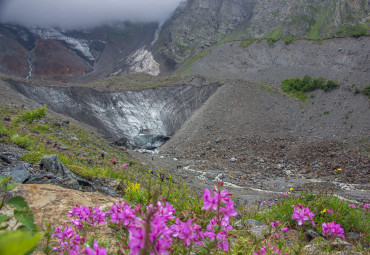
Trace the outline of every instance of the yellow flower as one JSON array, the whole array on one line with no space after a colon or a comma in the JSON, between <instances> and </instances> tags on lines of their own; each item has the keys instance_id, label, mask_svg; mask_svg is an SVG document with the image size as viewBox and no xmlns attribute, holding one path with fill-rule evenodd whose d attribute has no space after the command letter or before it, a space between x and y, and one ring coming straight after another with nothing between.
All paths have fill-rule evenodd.
<instances>
[{"instance_id":1,"label":"yellow flower","mask_svg":"<svg viewBox=\"0 0 370 255\"><path fill-rule=\"evenodd\" d=\"M295 188L290 188L291 191L295 190L293 189Z\"/></svg>"},{"instance_id":2,"label":"yellow flower","mask_svg":"<svg viewBox=\"0 0 370 255\"><path fill-rule=\"evenodd\" d=\"M325 213L327 209L325 207L325 209L321 211L321 214Z\"/></svg>"},{"instance_id":3,"label":"yellow flower","mask_svg":"<svg viewBox=\"0 0 370 255\"><path fill-rule=\"evenodd\" d=\"M342 169L340 168L338 168L337 171L342 171Z\"/></svg>"}]
</instances>

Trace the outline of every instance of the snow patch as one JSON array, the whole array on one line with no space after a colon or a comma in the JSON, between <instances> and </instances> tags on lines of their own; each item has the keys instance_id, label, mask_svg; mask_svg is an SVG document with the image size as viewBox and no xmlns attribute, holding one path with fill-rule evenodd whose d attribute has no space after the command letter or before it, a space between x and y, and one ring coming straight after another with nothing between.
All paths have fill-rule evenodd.
<instances>
[{"instance_id":1,"label":"snow patch","mask_svg":"<svg viewBox=\"0 0 370 255\"><path fill-rule=\"evenodd\" d=\"M134 52L127 58L126 63L130 66L129 71L134 73L143 72L156 76L160 73L160 64L155 61L153 56L151 52L145 49L145 47L142 47Z\"/></svg>"},{"instance_id":2,"label":"snow patch","mask_svg":"<svg viewBox=\"0 0 370 255\"><path fill-rule=\"evenodd\" d=\"M55 28L49 27L43 27L35 26L31 28L32 32L37 35L41 38L44 39L48 39L62 41L69 45L72 48L79 51L80 52L87 58L92 61L96 60L95 59L90 52L89 44L87 40L77 39L64 35L62 32Z\"/></svg>"}]
</instances>

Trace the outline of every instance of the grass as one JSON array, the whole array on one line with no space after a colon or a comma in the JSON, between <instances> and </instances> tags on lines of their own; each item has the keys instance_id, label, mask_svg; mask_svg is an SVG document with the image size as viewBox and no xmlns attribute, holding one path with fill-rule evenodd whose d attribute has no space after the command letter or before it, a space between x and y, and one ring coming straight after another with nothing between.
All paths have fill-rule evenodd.
<instances>
[{"instance_id":1,"label":"grass","mask_svg":"<svg viewBox=\"0 0 370 255\"><path fill-rule=\"evenodd\" d=\"M325 4L323 9L322 13L316 22L312 27L310 31L307 36L307 39L311 39L316 40L320 39L320 34L319 29L322 24L322 23L324 19L327 14L328 6L328 4Z\"/></svg>"}]
</instances>

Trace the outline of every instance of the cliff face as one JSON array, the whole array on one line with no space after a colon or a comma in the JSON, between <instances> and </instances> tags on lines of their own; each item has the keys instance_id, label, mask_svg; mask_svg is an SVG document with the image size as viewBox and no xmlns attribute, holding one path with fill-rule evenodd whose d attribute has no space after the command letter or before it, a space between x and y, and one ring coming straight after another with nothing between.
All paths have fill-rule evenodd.
<instances>
[{"instance_id":1,"label":"cliff face","mask_svg":"<svg viewBox=\"0 0 370 255\"><path fill-rule=\"evenodd\" d=\"M297 38L318 39L347 36L356 36L369 34L370 6L370 1L364 0L245 0L189 0L179 7L171 19L164 25L157 44L159 54L164 59L171 59L176 63L180 63L190 56L200 52L206 47L216 43L222 39L231 40L236 40L252 38L267 38L275 40L282 38Z\"/></svg>"}]
</instances>

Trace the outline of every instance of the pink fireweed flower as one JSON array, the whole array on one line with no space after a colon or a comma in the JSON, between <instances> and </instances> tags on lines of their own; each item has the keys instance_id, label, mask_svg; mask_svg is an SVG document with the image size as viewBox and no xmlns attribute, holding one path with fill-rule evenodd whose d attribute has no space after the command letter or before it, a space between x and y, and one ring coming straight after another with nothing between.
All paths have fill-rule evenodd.
<instances>
[{"instance_id":1,"label":"pink fireweed flower","mask_svg":"<svg viewBox=\"0 0 370 255\"><path fill-rule=\"evenodd\" d=\"M314 213L311 212L308 207L304 208L302 207L305 205L298 204L298 206L294 206L294 212L292 216L292 219L296 220L299 226L303 225L304 221L308 220L309 219L314 227L315 225L314 220L313 222Z\"/></svg>"},{"instance_id":2,"label":"pink fireweed flower","mask_svg":"<svg viewBox=\"0 0 370 255\"><path fill-rule=\"evenodd\" d=\"M281 195L284 196L289 196L289 194L284 192L281 192Z\"/></svg>"},{"instance_id":3,"label":"pink fireweed flower","mask_svg":"<svg viewBox=\"0 0 370 255\"><path fill-rule=\"evenodd\" d=\"M337 236L344 239L345 238L344 233L343 227L342 229L340 225L341 224L336 224L334 220L333 222L325 223L322 224L323 235L329 235L334 237Z\"/></svg>"},{"instance_id":4,"label":"pink fireweed flower","mask_svg":"<svg viewBox=\"0 0 370 255\"><path fill-rule=\"evenodd\" d=\"M349 208L356 208L356 205L352 203L349 205Z\"/></svg>"},{"instance_id":5,"label":"pink fireweed flower","mask_svg":"<svg viewBox=\"0 0 370 255\"><path fill-rule=\"evenodd\" d=\"M127 168L127 164L124 164L119 168L124 169L122 168Z\"/></svg>"},{"instance_id":6,"label":"pink fireweed flower","mask_svg":"<svg viewBox=\"0 0 370 255\"><path fill-rule=\"evenodd\" d=\"M121 201L117 202L115 202L112 206L110 212L107 214L111 216L111 221L117 224L121 223L122 222L124 226L128 226L136 217L135 212L135 210L133 209L125 203Z\"/></svg>"},{"instance_id":7,"label":"pink fireweed flower","mask_svg":"<svg viewBox=\"0 0 370 255\"><path fill-rule=\"evenodd\" d=\"M98 206L94 208L90 208L86 206L77 206L72 208L70 212L69 211L68 216L72 217L77 216L80 221L84 221L94 226L98 224L102 224L103 225L107 224L105 220L105 217L106 213L101 211L99 206ZM77 222L72 223L76 225Z\"/></svg>"},{"instance_id":8,"label":"pink fireweed flower","mask_svg":"<svg viewBox=\"0 0 370 255\"><path fill-rule=\"evenodd\" d=\"M327 209L326 211L328 214L333 215L334 213L334 211L330 209Z\"/></svg>"},{"instance_id":9,"label":"pink fireweed flower","mask_svg":"<svg viewBox=\"0 0 370 255\"><path fill-rule=\"evenodd\" d=\"M203 243L200 239L199 231L202 230L200 226L194 223L191 222L193 221L189 219L185 222L181 222L177 217L175 225L170 226L170 227L173 232L172 237L177 237L183 240L186 246L190 246L193 242L197 244L202 245Z\"/></svg>"},{"instance_id":10,"label":"pink fireweed flower","mask_svg":"<svg viewBox=\"0 0 370 255\"><path fill-rule=\"evenodd\" d=\"M289 227L285 227L281 229L279 230L285 232L286 232L290 230Z\"/></svg>"},{"instance_id":11,"label":"pink fireweed flower","mask_svg":"<svg viewBox=\"0 0 370 255\"><path fill-rule=\"evenodd\" d=\"M88 248L82 250L81 252L82 254L93 255L105 255L107 254L107 250L105 248L101 247L99 247L99 246L96 239L94 239L94 242L93 249L89 247L86 247Z\"/></svg>"},{"instance_id":12,"label":"pink fireweed flower","mask_svg":"<svg viewBox=\"0 0 370 255\"><path fill-rule=\"evenodd\" d=\"M365 203L363 207L367 209L369 209L370 207L370 205L366 203Z\"/></svg>"},{"instance_id":13,"label":"pink fireweed flower","mask_svg":"<svg viewBox=\"0 0 370 255\"><path fill-rule=\"evenodd\" d=\"M218 204L218 195L216 194L212 198L211 191L209 189L205 189L203 197L204 199L204 204L202 208L203 209L207 211L211 210L217 210Z\"/></svg>"},{"instance_id":14,"label":"pink fireweed flower","mask_svg":"<svg viewBox=\"0 0 370 255\"><path fill-rule=\"evenodd\" d=\"M271 222L271 224L272 228L274 228L278 227L279 223L279 221L275 221L277 222Z\"/></svg>"},{"instance_id":15,"label":"pink fireweed flower","mask_svg":"<svg viewBox=\"0 0 370 255\"><path fill-rule=\"evenodd\" d=\"M267 202L266 201L262 201L260 204L260 206L262 206L266 204Z\"/></svg>"}]
</instances>

